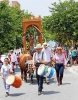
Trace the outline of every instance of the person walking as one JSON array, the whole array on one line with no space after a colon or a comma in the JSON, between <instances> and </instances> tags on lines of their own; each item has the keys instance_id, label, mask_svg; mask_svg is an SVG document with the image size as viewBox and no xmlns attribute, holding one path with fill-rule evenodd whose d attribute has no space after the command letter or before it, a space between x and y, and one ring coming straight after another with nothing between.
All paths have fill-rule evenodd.
<instances>
[{"instance_id":1,"label":"person walking","mask_svg":"<svg viewBox=\"0 0 78 100\"><path fill-rule=\"evenodd\" d=\"M57 47L56 51L57 49L57 53L54 55L53 59L55 63L55 68L57 77L58 85L58 86L62 84L63 75L64 71L64 69L66 66L66 60L64 54L62 52L62 48L61 47Z\"/></svg>"},{"instance_id":2,"label":"person walking","mask_svg":"<svg viewBox=\"0 0 78 100\"><path fill-rule=\"evenodd\" d=\"M17 60L17 58L13 50L10 51L11 55L11 61L13 72L14 74L15 72L15 68L14 70L15 64L15 63Z\"/></svg>"},{"instance_id":3,"label":"person walking","mask_svg":"<svg viewBox=\"0 0 78 100\"><path fill-rule=\"evenodd\" d=\"M43 51L42 53L42 48L44 48L40 45L42 44L37 44L36 48L35 46L36 51L33 55L34 67L32 68L36 68L36 75L38 87L38 95L42 95L41 94L43 87L43 76L38 75L38 67L42 64L47 64L46 60L47 56L43 54L45 53Z\"/></svg>"},{"instance_id":4,"label":"person walking","mask_svg":"<svg viewBox=\"0 0 78 100\"><path fill-rule=\"evenodd\" d=\"M6 93L5 95L6 97L9 96L10 84L9 86L6 82L6 77L10 74L12 74L12 66L9 65L9 61L8 58L5 58L4 61L4 63L1 68L1 76L3 80L4 86Z\"/></svg>"},{"instance_id":5,"label":"person walking","mask_svg":"<svg viewBox=\"0 0 78 100\"><path fill-rule=\"evenodd\" d=\"M76 60L77 56L77 52L75 48L73 47L72 46L71 51L72 61L72 65L73 63L75 67L77 63Z\"/></svg>"},{"instance_id":6,"label":"person walking","mask_svg":"<svg viewBox=\"0 0 78 100\"><path fill-rule=\"evenodd\" d=\"M49 45L45 42L44 44L43 42L43 50L42 50L47 57L47 61L46 59L47 64L46 65L50 67L52 66L52 53L50 47L47 46ZM46 79L46 83L49 84L50 82L50 81L47 77Z\"/></svg>"}]
</instances>

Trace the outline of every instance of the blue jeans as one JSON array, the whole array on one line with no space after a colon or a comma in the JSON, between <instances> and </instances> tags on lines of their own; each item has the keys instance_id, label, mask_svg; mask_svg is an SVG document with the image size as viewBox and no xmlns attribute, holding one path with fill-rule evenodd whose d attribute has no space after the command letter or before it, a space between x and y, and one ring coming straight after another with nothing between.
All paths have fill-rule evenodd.
<instances>
[{"instance_id":1,"label":"blue jeans","mask_svg":"<svg viewBox=\"0 0 78 100\"><path fill-rule=\"evenodd\" d=\"M9 92L10 88L10 85L6 84L6 81L7 80L3 79L4 87L6 92Z\"/></svg>"},{"instance_id":2,"label":"blue jeans","mask_svg":"<svg viewBox=\"0 0 78 100\"><path fill-rule=\"evenodd\" d=\"M38 68L36 68L36 75L38 87L38 92L42 92L43 84L43 77L37 74Z\"/></svg>"},{"instance_id":3,"label":"blue jeans","mask_svg":"<svg viewBox=\"0 0 78 100\"><path fill-rule=\"evenodd\" d=\"M55 64L56 73L57 77L63 77L64 69L64 64Z\"/></svg>"}]
</instances>

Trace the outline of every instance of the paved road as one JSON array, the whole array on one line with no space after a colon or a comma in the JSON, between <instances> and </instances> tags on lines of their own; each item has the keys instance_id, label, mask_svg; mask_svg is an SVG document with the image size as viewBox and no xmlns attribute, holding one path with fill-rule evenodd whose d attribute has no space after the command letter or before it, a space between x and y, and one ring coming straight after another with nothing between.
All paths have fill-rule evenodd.
<instances>
[{"instance_id":1,"label":"paved road","mask_svg":"<svg viewBox=\"0 0 78 100\"><path fill-rule=\"evenodd\" d=\"M72 67L70 67L66 69L65 70L63 82L63 85L59 86L57 86L57 82L56 84L52 78L51 83L52 84L48 85L44 83L44 91L42 95L40 96L37 95L37 85L35 77L34 79L34 83L32 84L30 84L30 80L29 78L27 83L25 83L23 82L22 86L19 88L18 89L11 87L10 94L10 96L9 97L5 97L5 91L3 85L1 77L0 80L0 100L78 100L78 73L75 71L74 71ZM16 72L18 76L20 76L20 72ZM17 71L19 71L18 69Z\"/></svg>"}]
</instances>

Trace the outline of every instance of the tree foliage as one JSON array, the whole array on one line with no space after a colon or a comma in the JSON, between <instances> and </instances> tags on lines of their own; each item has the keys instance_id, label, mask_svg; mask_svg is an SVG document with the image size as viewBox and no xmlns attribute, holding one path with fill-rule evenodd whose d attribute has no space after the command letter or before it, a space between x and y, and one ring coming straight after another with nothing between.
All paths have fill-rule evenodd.
<instances>
[{"instance_id":1,"label":"tree foliage","mask_svg":"<svg viewBox=\"0 0 78 100\"><path fill-rule=\"evenodd\" d=\"M49 31L50 31L51 34L55 34L54 40L55 39L57 41L62 43L63 44L64 44L69 41L72 40L74 40L76 42L78 41L77 37L78 39L78 2L77 2L73 0L66 0L63 2L60 0L59 1L58 5L56 2L51 5L53 6L49 8L51 13L51 16L46 16L48 17L44 18L44 24L45 22L44 28Z\"/></svg>"},{"instance_id":2,"label":"tree foliage","mask_svg":"<svg viewBox=\"0 0 78 100\"><path fill-rule=\"evenodd\" d=\"M30 13L23 11L25 10L21 10L17 7L14 7L8 6L8 4L4 2L0 2L0 52L6 52L11 49L18 48L22 47L22 34L21 36L22 30L22 19L23 17L28 18L29 18L30 14Z\"/></svg>"},{"instance_id":3,"label":"tree foliage","mask_svg":"<svg viewBox=\"0 0 78 100\"><path fill-rule=\"evenodd\" d=\"M52 32L50 30L47 29L48 27L47 27L49 24L50 23L50 20L48 20L49 19L49 16L44 16L44 18L42 19L43 41L47 41L47 42L51 40L55 40L55 34L51 34ZM46 25L47 25L47 26Z\"/></svg>"}]
</instances>

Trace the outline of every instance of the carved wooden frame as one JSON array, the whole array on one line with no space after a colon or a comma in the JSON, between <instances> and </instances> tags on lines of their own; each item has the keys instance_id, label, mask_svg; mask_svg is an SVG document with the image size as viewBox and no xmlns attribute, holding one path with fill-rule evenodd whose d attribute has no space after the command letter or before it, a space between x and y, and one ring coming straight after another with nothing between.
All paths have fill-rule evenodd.
<instances>
[{"instance_id":1,"label":"carved wooden frame","mask_svg":"<svg viewBox=\"0 0 78 100\"><path fill-rule=\"evenodd\" d=\"M38 36L38 42L42 44L42 34L41 21L41 16L37 17L37 18L33 16L30 16L29 20L27 20L23 18L22 21L22 40L23 44L24 52L25 55L27 51L26 46L26 32L27 28L32 27L33 27L37 30Z\"/></svg>"}]
</instances>

